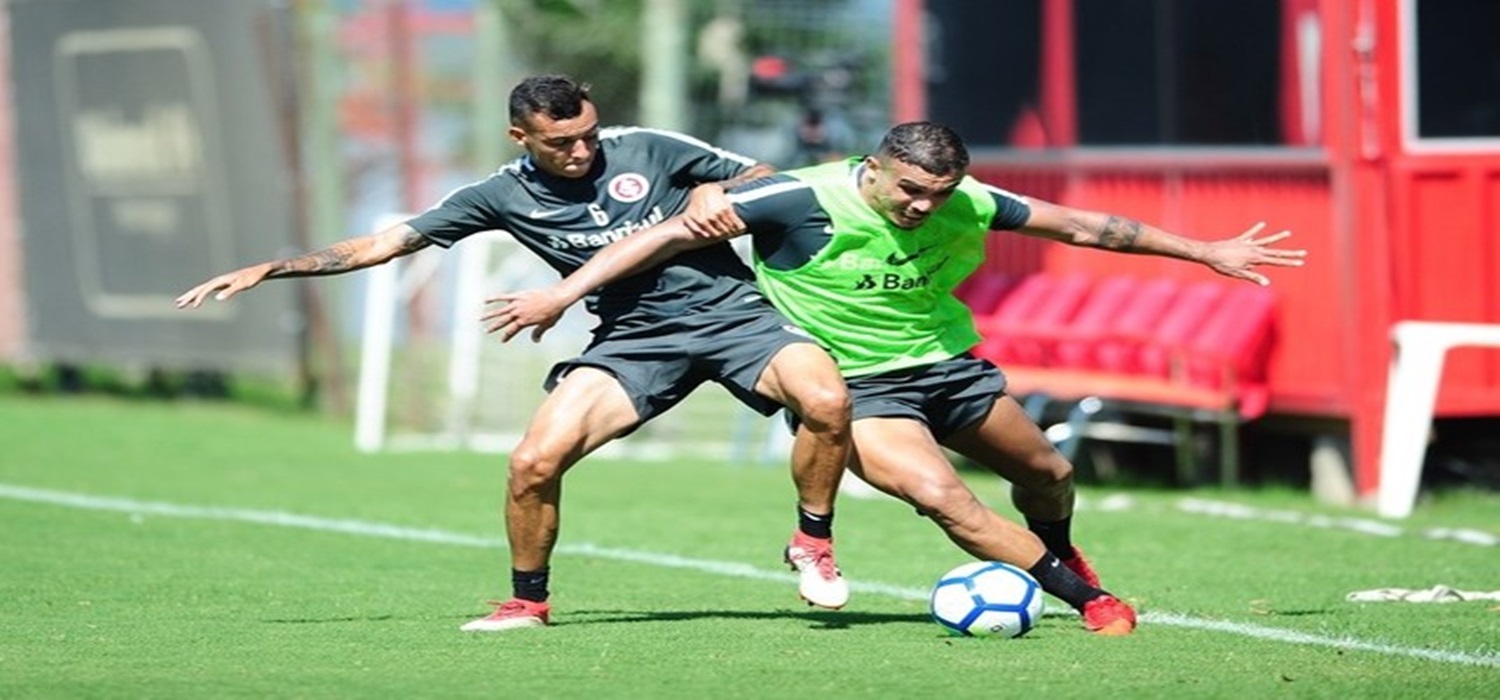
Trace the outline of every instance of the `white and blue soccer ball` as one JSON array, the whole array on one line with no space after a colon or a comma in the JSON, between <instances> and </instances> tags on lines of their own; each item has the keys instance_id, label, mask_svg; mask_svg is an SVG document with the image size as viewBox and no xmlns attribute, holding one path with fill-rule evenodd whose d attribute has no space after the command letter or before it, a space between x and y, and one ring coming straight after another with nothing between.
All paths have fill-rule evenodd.
<instances>
[{"instance_id":1,"label":"white and blue soccer ball","mask_svg":"<svg viewBox=\"0 0 1500 700\"><path fill-rule=\"evenodd\" d=\"M964 636L990 636L1004 638L1019 637L1031 629L1043 612L1043 593L1037 581L1023 569L1000 562L980 561L963 564L944 574L935 585L930 596L930 610L935 621L953 634Z\"/></svg>"}]
</instances>

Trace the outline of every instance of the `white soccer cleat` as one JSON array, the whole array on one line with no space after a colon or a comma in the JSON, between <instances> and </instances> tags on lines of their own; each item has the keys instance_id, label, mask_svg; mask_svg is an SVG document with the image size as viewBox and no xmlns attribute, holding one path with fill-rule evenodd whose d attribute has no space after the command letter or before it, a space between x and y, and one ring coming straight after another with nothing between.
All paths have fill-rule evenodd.
<instances>
[{"instance_id":1,"label":"white soccer cleat","mask_svg":"<svg viewBox=\"0 0 1500 700\"><path fill-rule=\"evenodd\" d=\"M799 573L799 596L810 605L836 610L844 606L849 598L848 586L835 562L831 539L814 538L798 531L785 549L784 560L795 571Z\"/></svg>"}]
</instances>

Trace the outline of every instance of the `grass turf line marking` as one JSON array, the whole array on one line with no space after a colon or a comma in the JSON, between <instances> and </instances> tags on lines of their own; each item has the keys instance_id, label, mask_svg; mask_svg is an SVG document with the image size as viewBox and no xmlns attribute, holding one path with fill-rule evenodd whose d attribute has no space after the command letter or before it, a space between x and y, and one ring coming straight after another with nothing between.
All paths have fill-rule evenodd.
<instances>
[{"instance_id":1,"label":"grass turf line marking","mask_svg":"<svg viewBox=\"0 0 1500 700\"><path fill-rule=\"evenodd\" d=\"M504 550L504 540L429 528L415 528L361 520L328 518L275 511L151 502L0 484L0 498L90 510L191 519L234 521L397 540ZM1145 612L1140 618L1146 623L1219 632L1285 643L1362 651L1455 664L1500 667L1500 654L1468 653L1409 647L1364 641L1348 637L1336 638L1249 624L1196 618L1169 612ZM794 583L798 577L788 573L763 570L743 563L695 559L674 555L582 544L557 546L555 553L701 571L724 576ZM881 583L849 581L850 590L909 600L926 601L927 590Z\"/></svg>"},{"instance_id":2,"label":"grass turf line marking","mask_svg":"<svg viewBox=\"0 0 1500 700\"><path fill-rule=\"evenodd\" d=\"M1306 526L1324 529L1343 529L1369 535L1384 537L1399 537L1406 534L1406 530L1398 525L1368 518L1340 517L1304 513L1296 511L1266 509L1228 502L1193 498L1179 499L1176 505L1177 509L1184 512L1235 519L1253 520ZM1431 528L1414 533L1427 539L1452 541L1483 546L1500 546L1500 537L1481 531L1459 528Z\"/></svg>"}]
</instances>

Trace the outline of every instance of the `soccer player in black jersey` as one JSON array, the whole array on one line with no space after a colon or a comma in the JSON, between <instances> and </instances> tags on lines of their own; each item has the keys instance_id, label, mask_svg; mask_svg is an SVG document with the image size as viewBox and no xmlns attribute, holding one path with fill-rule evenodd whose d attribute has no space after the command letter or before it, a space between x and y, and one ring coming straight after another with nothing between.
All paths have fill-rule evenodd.
<instances>
[{"instance_id":1,"label":"soccer player in black jersey","mask_svg":"<svg viewBox=\"0 0 1500 700\"><path fill-rule=\"evenodd\" d=\"M767 416L784 405L802 420L792 449L792 472L799 496L799 524L783 556L800 575L799 594L810 604L836 609L846 603L849 592L833 558L831 524L835 496L849 450L850 401L837 367L825 351L771 307L755 288L753 275L726 243L697 250L590 294L587 305L601 320L585 352L554 367L546 383L549 392L510 457L505 513L511 560L513 596L490 615L462 626L472 632L547 625L550 557L558 537L561 477L579 459L673 407L705 380L721 384L741 401ZM435 206L408 221L369 236L348 239L304 255L257 264L214 277L176 298L178 308L196 308L210 297L222 301L267 279L338 274L383 263L436 244L445 247L481 231L505 230L563 276L580 267L601 247L678 214L706 235L731 233L742 225L724 197L724 188L770 173L770 168L679 133L643 128L601 128L586 86L563 76L539 76L524 80L511 92L509 136L527 152L487 178L455 190Z\"/></svg>"}]
</instances>

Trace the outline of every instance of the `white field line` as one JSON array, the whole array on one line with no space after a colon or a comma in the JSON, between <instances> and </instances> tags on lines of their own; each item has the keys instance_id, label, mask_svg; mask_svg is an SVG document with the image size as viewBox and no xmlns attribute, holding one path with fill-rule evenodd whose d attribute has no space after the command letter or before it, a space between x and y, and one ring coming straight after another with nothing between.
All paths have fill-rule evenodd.
<instances>
[{"instance_id":1,"label":"white field line","mask_svg":"<svg viewBox=\"0 0 1500 700\"><path fill-rule=\"evenodd\" d=\"M1264 509L1229 502L1191 498L1177 500L1176 508L1185 512L1211 516L1298 525L1323 529L1340 529L1381 537L1398 537L1408 534L1406 529L1394 523L1369 518L1339 517L1303 513L1291 510ZM1458 528L1430 528L1413 532L1418 536L1436 540L1450 540L1466 544L1485 546L1500 546L1500 536L1478 530Z\"/></svg>"},{"instance_id":2,"label":"white field line","mask_svg":"<svg viewBox=\"0 0 1500 700\"><path fill-rule=\"evenodd\" d=\"M361 520L326 518L275 511L188 505L99 496L0 484L0 498L91 510L130 513L133 517L150 516L243 522L397 540L503 550L504 540L429 528L413 528ZM1256 625L1196 618L1169 612L1145 612L1141 619L1145 623L1213 631L1292 644L1362 651L1448 663L1500 668L1500 654L1460 652L1408 647L1353 639L1322 636ZM605 547L588 544L559 545L556 553L686 569L725 576L790 583L797 581L791 573L765 570L742 563L697 559L644 551ZM872 582L850 581L850 590L915 601L925 601L928 593L922 589Z\"/></svg>"}]
</instances>

